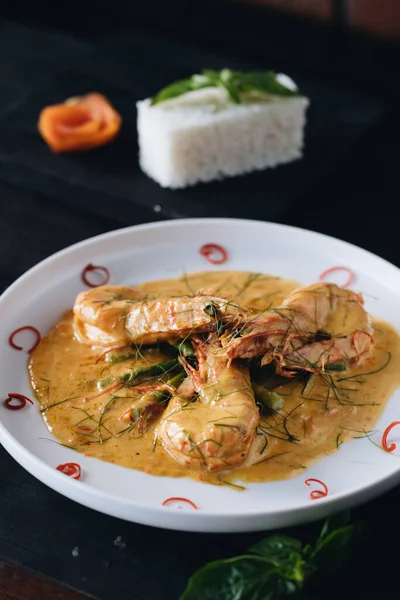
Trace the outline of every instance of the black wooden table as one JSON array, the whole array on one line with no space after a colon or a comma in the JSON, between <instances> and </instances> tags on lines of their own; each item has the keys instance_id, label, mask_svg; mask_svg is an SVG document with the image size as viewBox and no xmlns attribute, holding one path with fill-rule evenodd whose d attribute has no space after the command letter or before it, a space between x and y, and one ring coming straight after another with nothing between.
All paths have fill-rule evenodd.
<instances>
[{"instance_id":1,"label":"black wooden table","mask_svg":"<svg viewBox=\"0 0 400 600\"><path fill-rule=\"evenodd\" d=\"M396 213L400 125L395 77L399 50L359 39L348 39L335 32L320 32L307 24L296 29L290 20L268 20L263 45L259 42L260 13L234 7L231 24L222 40L216 33L223 22L224 14L215 9L212 30L207 38L201 36L201 13L188 40L186 28L179 37L175 29L135 29L119 32L103 27L99 35L82 37L0 21L0 286L4 289L28 269L56 251L91 236L120 227L163 219L209 216L235 216L279 222L320 231L360 245L400 266L400 251ZM207 66L216 67L287 69L311 100L305 158L298 163L267 172L179 191L163 190L141 173L137 164L135 101L148 95L168 81ZM177 600L192 572L209 560L241 553L264 533L222 535L175 532L132 524L97 513L66 499L29 475L1 448L0 453L0 558L101 599ZM363 521L368 538L328 589L322 589L319 598L387 595L396 584L397 555L389 551L398 531L397 519L400 491L396 489L352 511L353 520ZM110 98L125 118L121 137L111 146L82 155L52 155L35 130L38 112L44 105L92 90L101 91ZM48 597L4 592L7 568L0 568L0 592L6 598ZM247 43L239 47L232 41L240 22ZM294 531L307 538L319 524L312 524ZM302 50L289 55L285 40L290 39ZM338 43L336 61L327 36L332 44Z\"/></svg>"}]
</instances>

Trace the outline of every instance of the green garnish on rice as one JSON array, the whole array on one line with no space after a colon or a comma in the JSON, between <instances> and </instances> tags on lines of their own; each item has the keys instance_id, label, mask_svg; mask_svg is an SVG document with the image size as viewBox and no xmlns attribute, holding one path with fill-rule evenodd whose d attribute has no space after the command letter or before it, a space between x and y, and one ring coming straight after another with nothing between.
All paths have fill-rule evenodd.
<instances>
[{"instance_id":1,"label":"green garnish on rice","mask_svg":"<svg viewBox=\"0 0 400 600\"><path fill-rule=\"evenodd\" d=\"M297 89L293 89L283 84L279 79L276 73L272 71L252 72L246 73L223 68L220 72L208 69L204 69L201 74L195 74L188 78L173 83L160 90L151 100L151 106L167 100L178 97L189 92L211 87L223 89L226 93L228 100L236 104L242 103L244 97L249 93L255 92L267 96L272 96L291 97L300 95Z\"/></svg>"}]
</instances>

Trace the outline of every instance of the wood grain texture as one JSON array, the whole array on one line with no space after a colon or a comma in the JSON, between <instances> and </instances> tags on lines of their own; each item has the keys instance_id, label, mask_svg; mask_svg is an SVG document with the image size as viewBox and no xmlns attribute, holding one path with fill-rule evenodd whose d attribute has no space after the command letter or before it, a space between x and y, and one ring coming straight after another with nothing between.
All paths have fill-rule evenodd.
<instances>
[{"instance_id":1,"label":"wood grain texture","mask_svg":"<svg viewBox=\"0 0 400 600\"><path fill-rule=\"evenodd\" d=\"M364 31L373 34L393 39L400 39L400 4L399 0L361 0L347 0L347 22L350 26Z\"/></svg>"},{"instance_id":2,"label":"wood grain texture","mask_svg":"<svg viewBox=\"0 0 400 600\"><path fill-rule=\"evenodd\" d=\"M333 0L239 0L239 1L266 6L278 10L292 13L325 21L330 20L333 14Z\"/></svg>"},{"instance_id":3,"label":"wood grain texture","mask_svg":"<svg viewBox=\"0 0 400 600\"><path fill-rule=\"evenodd\" d=\"M4 561L0 560L0 596L1 600L95 600L93 596L89 596L45 578L39 576L28 570Z\"/></svg>"}]
</instances>

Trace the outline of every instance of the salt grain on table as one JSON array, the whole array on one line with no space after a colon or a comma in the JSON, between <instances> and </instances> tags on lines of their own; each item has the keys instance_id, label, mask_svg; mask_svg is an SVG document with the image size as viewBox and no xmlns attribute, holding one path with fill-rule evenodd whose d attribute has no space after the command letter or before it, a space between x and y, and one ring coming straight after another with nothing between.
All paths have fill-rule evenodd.
<instances>
[{"instance_id":1,"label":"salt grain on table","mask_svg":"<svg viewBox=\"0 0 400 600\"><path fill-rule=\"evenodd\" d=\"M126 547L126 543L122 542L122 538L121 536L117 536L117 537L114 541L114 545L122 549Z\"/></svg>"}]
</instances>

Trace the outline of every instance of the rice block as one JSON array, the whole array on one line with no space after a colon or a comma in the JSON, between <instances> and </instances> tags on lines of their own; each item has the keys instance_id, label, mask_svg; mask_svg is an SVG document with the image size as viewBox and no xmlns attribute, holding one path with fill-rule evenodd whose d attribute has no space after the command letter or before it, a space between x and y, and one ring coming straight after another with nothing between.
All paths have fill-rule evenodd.
<instances>
[{"instance_id":1,"label":"rice block","mask_svg":"<svg viewBox=\"0 0 400 600\"><path fill-rule=\"evenodd\" d=\"M153 105L150 98L137 102L137 121L139 148L139 161L141 168L146 174L165 188L181 188L198 183L240 175L293 161L302 157L308 100L305 96L271 97L266 101L256 94L240 104L230 102L224 90L210 87L188 92L178 97Z\"/></svg>"}]
</instances>

